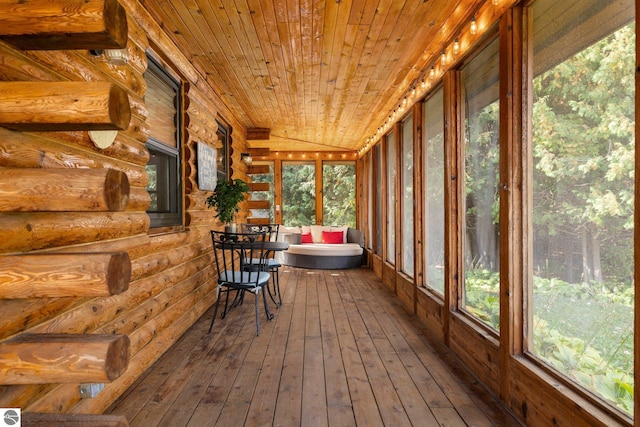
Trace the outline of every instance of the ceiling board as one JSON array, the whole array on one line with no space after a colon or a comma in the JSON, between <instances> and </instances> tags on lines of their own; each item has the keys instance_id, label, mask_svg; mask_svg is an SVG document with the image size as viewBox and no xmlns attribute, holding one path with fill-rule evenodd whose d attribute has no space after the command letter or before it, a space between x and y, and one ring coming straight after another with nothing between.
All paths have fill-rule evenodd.
<instances>
[{"instance_id":1,"label":"ceiling board","mask_svg":"<svg viewBox=\"0 0 640 427\"><path fill-rule=\"evenodd\" d=\"M358 150L384 121L403 95L462 27L482 2L475 0L171 0L140 0L198 71L217 91L244 128L270 128L272 137L267 141L249 141L251 147L270 147L274 150Z\"/></svg>"}]
</instances>

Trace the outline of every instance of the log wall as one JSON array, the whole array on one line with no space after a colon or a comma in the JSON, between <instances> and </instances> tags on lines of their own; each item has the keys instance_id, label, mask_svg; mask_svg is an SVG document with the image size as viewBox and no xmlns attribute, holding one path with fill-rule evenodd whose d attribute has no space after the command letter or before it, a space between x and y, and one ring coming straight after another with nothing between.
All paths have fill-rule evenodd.
<instances>
[{"instance_id":1,"label":"log wall","mask_svg":"<svg viewBox=\"0 0 640 427\"><path fill-rule=\"evenodd\" d=\"M232 125L231 167L234 178L248 179L239 153L246 151L246 132L207 83L136 0L87 0L84 6L103 18L87 23L72 14L59 23L59 36L38 36L38 28L28 31L19 19L35 22L27 6L17 8L11 21L0 19L0 104L5 106L0 117L0 249L0 371L13 373L0 383L0 407L20 407L49 426L45 413L100 414L184 333L216 299L209 230L222 227L204 203L209 193L197 187L196 142L215 145L217 116ZM182 143L182 180L184 191L183 226L153 231L146 210L149 204L145 166L148 160L144 73L150 49L182 81L184 89L184 125ZM125 65L113 65L88 50L122 46L124 33L130 61ZM93 129L120 129L113 144L104 150L94 146L87 132ZM105 389L93 398L81 399L79 389L81 382L105 382ZM61 114L55 104L66 100L54 95L60 91L73 92L79 103ZM84 369L77 362L82 355L92 357L91 369ZM42 1L41 8L63 7L62 2ZM28 369L33 357L42 361L38 371ZM45 92L49 105L36 102ZM246 215L243 209L238 220L242 222ZM60 341L65 350L58 354Z\"/></svg>"}]
</instances>

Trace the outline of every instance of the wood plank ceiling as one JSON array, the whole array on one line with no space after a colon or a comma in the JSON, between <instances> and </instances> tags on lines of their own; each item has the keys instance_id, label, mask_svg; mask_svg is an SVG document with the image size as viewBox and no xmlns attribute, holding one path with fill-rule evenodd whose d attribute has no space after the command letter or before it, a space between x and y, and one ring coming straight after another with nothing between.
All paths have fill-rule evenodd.
<instances>
[{"instance_id":1,"label":"wood plank ceiling","mask_svg":"<svg viewBox=\"0 0 640 427\"><path fill-rule=\"evenodd\" d=\"M141 4L147 8L203 76L218 90L237 118L248 128L270 128L270 140L249 141L250 148L269 147L273 150L356 150L363 146L367 137L371 136L440 54L483 2L477 0L141 0Z\"/></svg>"}]
</instances>

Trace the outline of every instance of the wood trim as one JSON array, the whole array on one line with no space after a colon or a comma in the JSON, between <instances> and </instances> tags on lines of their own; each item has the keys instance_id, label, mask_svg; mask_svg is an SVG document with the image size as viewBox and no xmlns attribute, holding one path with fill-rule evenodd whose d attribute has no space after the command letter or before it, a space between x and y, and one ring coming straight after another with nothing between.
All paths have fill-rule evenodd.
<instances>
[{"instance_id":1,"label":"wood trim","mask_svg":"<svg viewBox=\"0 0 640 427\"><path fill-rule=\"evenodd\" d=\"M124 211L128 203L130 190L129 183L126 173L111 169L82 169L76 168L54 169L35 168L31 169L3 169L0 178L0 211L4 212L33 211L58 211L71 212L94 211Z\"/></svg>"},{"instance_id":2,"label":"wood trim","mask_svg":"<svg viewBox=\"0 0 640 427\"><path fill-rule=\"evenodd\" d=\"M445 160L445 201L445 262L447 274L445 275L444 314L443 324L445 344L449 345L450 322L452 313L458 309L460 303L461 291L460 287L461 259L459 255L461 248L460 237L461 181L459 177L464 176L460 162L462 152L461 147L461 113L459 107L461 99L459 87L459 73L456 69L446 73L443 77L443 91L444 117L445 127L444 132L445 148L444 152Z\"/></svg>"},{"instance_id":3,"label":"wood trim","mask_svg":"<svg viewBox=\"0 0 640 427\"><path fill-rule=\"evenodd\" d=\"M315 202L316 224L323 224L323 164L322 160L318 159L315 162Z\"/></svg>"},{"instance_id":4,"label":"wood trim","mask_svg":"<svg viewBox=\"0 0 640 427\"><path fill-rule=\"evenodd\" d=\"M127 91L114 83L104 82L66 82L0 82L0 125L17 131L63 131L86 130L126 130L130 124L131 114Z\"/></svg>"},{"instance_id":5,"label":"wood trim","mask_svg":"<svg viewBox=\"0 0 640 427\"><path fill-rule=\"evenodd\" d=\"M27 2L19 1L0 1L0 38L20 49L27 50L97 49L119 49L126 47L128 32L126 11L117 0L85 0L71 4L63 0L31 0Z\"/></svg>"},{"instance_id":6,"label":"wood trim","mask_svg":"<svg viewBox=\"0 0 640 427\"><path fill-rule=\"evenodd\" d=\"M523 341L525 318L523 310L523 290L527 284L524 276L528 271L528 264L525 260L529 253L524 234L525 212L532 204L525 204L523 193L524 171L523 162L529 162L527 155L530 140L523 125L529 112L523 102L527 102L528 92L524 90L528 59L524 51L523 38L524 30L523 11L520 6L506 12L500 22L499 32L501 48L500 63L500 174L499 190L500 204L500 247L510 255L500 257L500 302L499 394L504 401L509 402L511 379L511 356L523 353Z\"/></svg>"},{"instance_id":7,"label":"wood trim","mask_svg":"<svg viewBox=\"0 0 640 427\"><path fill-rule=\"evenodd\" d=\"M414 159L413 171L414 175L413 179L414 197L414 281L415 287L414 302L414 311L417 311L417 287L425 284L424 271L425 259L424 236L425 232L423 227L424 221L424 204L425 190L423 186L424 182L424 141L423 130L424 119L423 115L424 111L424 104L422 101L415 104L413 109L414 125L413 133L414 139L413 155Z\"/></svg>"},{"instance_id":8,"label":"wood trim","mask_svg":"<svg viewBox=\"0 0 640 427\"><path fill-rule=\"evenodd\" d=\"M110 382L118 378L127 368L129 357L129 338L125 335L100 334L84 335L62 334L23 334L0 344L0 385L23 384L82 383L94 383Z\"/></svg>"},{"instance_id":9,"label":"wood trim","mask_svg":"<svg viewBox=\"0 0 640 427\"><path fill-rule=\"evenodd\" d=\"M270 170L269 165L251 165L248 167L247 174L249 175L266 174L270 173Z\"/></svg>"},{"instance_id":10,"label":"wood trim","mask_svg":"<svg viewBox=\"0 0 640 427\"><path fill-rule=\"evenodd\" d=\"M131 262L127 252L115 252L113 253L76 253L54 254L47 253L6 256L0 257L0 299L35 298L85 297L109 296L118 294L128 289L131 273Z\"/></svg>"},{"instance_id":11,"label":"wood trim","mask_svg":"<svg viewBox=\"0 0 640 427\"><path fill-rule=\"evenodd\" d=\"M255 140L269 140L270 136L270 128L247 128L246 133L246 141ZM267 154L258 154L261 155L269 155ZM267 152L270 149L266 148Z\"/></svg>"},{"instance_id":12,"label":"wood trim","mask_svg":"<svg viewBox=\"0 0 640 427\"><path fill-rule=\"evenodd\" d=\"M273 171L274 169L274 211L274 218L275 222L279 224L283 224L282 203L282 160L274 160Z\"/></svg>"}]
</instances>

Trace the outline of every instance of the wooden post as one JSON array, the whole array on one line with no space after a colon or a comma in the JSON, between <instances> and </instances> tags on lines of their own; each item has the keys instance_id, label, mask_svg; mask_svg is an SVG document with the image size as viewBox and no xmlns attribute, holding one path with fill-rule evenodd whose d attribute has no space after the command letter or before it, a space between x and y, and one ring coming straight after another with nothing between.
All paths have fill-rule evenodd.
<instances>
[{"instance_id":1,"label":"wooden post","mask_svg":"<svg viewBox=\"0 0 640 427\"><path fill-rule=\"evenodd\" d=\"M120 293L128 289L131 273L131 263L127 252L116 252L114 253L76 253L54 254L46 253L0 257L0 299L35 298L68 297L85 297L108 296Z\"/></svg>"},{"instance_id":2,"label":"wooden post","mask_svg":"<svg viewBox=\"0 0 640 427\"><path fill-rule=\"evenodd\" d=\"M129 361L130 341L126 335L105 335L41 334L24 334L0 343L0 385L21 384L90 383L111 382L119 377L126 369Z\"/></svg>"},{"instance_id":3,"label":"wooden post","mask_svg":"<svg viewBox=\"0 0 640 427\"><path fill-rule=\"evenodd\" d=\"M104 82L66 82L0 82L0 126L20 131L62 131L85 130L124 130L128 128L131 115L127 91L114 83Z\"/></svg>"},{"instance_id":4,"label":"wooden post","mask_svg":"<svg viewBox=\"0 0 640 427\"><path fill-rule=\"evenodd\" d=\"M71 212L94 211L122 211L126 208L129 197L130 188L126 173L110 169L47 169L1 169L0 174L0 212L61 211Z\"/></svg>"},{"instance_id":5,"label":"wooden post","mask_svg":"<svg viewBox=\"0 0 640 427\"><path fill-rule=\"evenodd\" d=\"M87 0L72 2L60 0L40 0L18 1L0 0L0 38L21 49L28 50L94 49L125 48L128 35L126 10L115 0Z\"/></svg>"}]
</instances>

